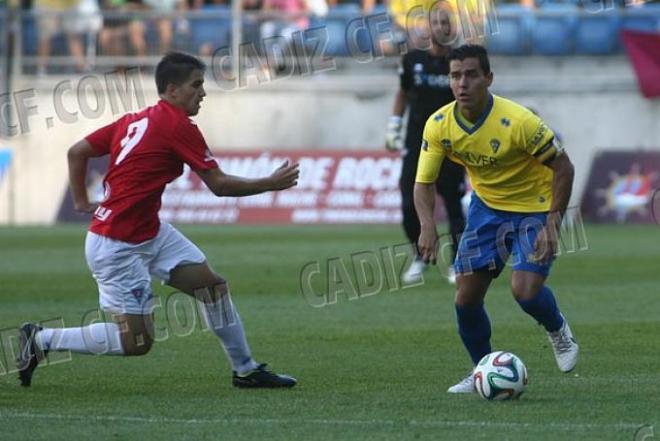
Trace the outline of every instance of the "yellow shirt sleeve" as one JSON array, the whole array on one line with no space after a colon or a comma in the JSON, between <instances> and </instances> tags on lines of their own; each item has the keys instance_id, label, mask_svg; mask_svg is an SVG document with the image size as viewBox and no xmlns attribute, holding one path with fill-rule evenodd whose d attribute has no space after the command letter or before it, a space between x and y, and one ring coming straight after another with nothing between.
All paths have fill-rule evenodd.
<instances>
[{"instance_id":1,"label":"yellow shirt sleeve","mask_svg":"<svg viewBox=\"0 0 660 441\"><path fill-rule=\"evenodd\" d=\"M439 141L441 124L433 119L433 115L427 121L425 125L418 163L416 177L416 182L429 184L437 180L441 165L445 157L445 153Z\"/></svg>"},{"instance_id":2,"label":"yellow shirt sleeve","mask_svg":"<svg viewBox=\"0 0 660 441\"><path fill-rule=\"evenodd\" d=\"M542 119L530 112L523 121L520 128L518 143L524 151L535 157L538 161L545 164L553 159L563 151L560 144L556 141L554 133Z\"/></svg>"}]
</instances>

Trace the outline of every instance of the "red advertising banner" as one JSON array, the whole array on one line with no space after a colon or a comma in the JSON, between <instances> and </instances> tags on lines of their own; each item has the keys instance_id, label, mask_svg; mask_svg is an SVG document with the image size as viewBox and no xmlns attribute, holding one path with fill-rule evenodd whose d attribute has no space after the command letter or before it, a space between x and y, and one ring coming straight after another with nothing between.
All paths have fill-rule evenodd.
<instances>
[{"instance_id":1,"label":"red advertising banner","mask_svg":"<svg viewBox=\"0 0 660 441\"><path fill-rule=\"evenodd\" d=\"M298 186L289 190L239 198L227 197L218 198L210 192L196 174L186 168L183 175L169 185L163 195L160 216L165 221L176 223L306 224L320 224L365 223L374 224L397 223L401 221L399 182L402 158L398 155L382 152L295 150L246 153L242 152L218 152L216 158L225 173L247 177L263 177L269 174L286 160L299 162L301 172Z\"/></svg>"},{"instance_id":2,"label":"red advertising banner","mask_svg":"<svg viewBox=\"0 0 660 441\"><path fill-rule=\"evenodd\" d=\"M660 33L653 33L629 30L624 30L622 35L624 46L636 73L641 91L646 98L660 97L660 69Z\"/></svg>"}]
</instances>

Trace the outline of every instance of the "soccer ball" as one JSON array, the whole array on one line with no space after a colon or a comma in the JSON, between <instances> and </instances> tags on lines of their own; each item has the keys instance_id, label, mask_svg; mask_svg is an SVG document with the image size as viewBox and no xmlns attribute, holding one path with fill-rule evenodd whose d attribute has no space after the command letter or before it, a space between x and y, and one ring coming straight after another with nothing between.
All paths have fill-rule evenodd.
<instances>
[{"instance_id":1,"label":"soccer ball","mask_svg":"<svg viewBox=\"0 0 660 441\"><path fill-rule=\"evenodd\" d=\"M473 371L473 376L475 383L475 387L479 395L486 400L503 400L516 399L525 391L528 381L527 370L520 358L509 352L499 351L488 354L482 358Z\"/></svg>"}]
</instances>

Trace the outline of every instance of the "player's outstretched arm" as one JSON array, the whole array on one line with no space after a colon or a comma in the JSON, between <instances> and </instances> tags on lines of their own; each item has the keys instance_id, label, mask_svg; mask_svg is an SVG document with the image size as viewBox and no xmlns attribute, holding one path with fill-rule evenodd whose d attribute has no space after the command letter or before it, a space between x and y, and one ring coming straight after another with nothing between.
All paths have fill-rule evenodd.
<instances>
[{"instance_id":1,"label":"player's outstretched arm","mask_svg":"<svg viewBox=\"0 0 660 441\"><path fill-rule=\"evenodd\" d=\"M552 187L552 203L545 227L540 232L535 242L535 258L542 263L549 261L557 252L560 227L570 199L574 177L574 167L567 154L564 152L555 157L551 162L546 165L554 171Z\"/></svg>"},{"instance_id":2,"label":"player's outstretched arm","mask_svg":"<svg viewBox=\"0 0 660 441\"><path fill-rule=\"evenodd\" d=\"M94 212L97 206L89 202L86 185L86 179L87 165L89 158L100 156L97 152L93 150L91 145L88 141L83 139L75 144L69 149L67 154L69 173L69 181L75 210L81 212L86 212L90 213Z\"/></svg>"},{"instance_id":3,"label":"player's outstretched arm","mask_svg":"<svg viewBox=\"0 0 660 441\"><path fill-rule=\"evenodd\" d=\"M425 263L431 263L435 264L437 260L437 255L438 239L435 222L433 216L435 201L435 189L434 184L428 184L416 182L414 188L414 204L421 226L421 230L418 242L418 251Z\"/></svg>"},{"instance_id":4,"label":"player's outstretched arm","mask_svg":"<svg viewBox=\"0 0 660 441\"><path fill-rule=\"evenodd\" d=\"M299 163L290 164L286 161L269 176L255 179L245 178L224 173L220 168L216 168L207 170L197 170L196 172L211 191L218 196L247 196L272 191L284 190L292 187L296 185L299 177Z\"/></svg>"},{"instance_id":5,"label":"player's outstretched arm","mask_svg":"<svg viewBox=\"0 0 660 441\"><path fill-rule=\"evenodd\" d=\"M574 178L574 167L567 153L564 152L553 159L548 165L554 172L552 187L552 205L550 211L550 215L560 222L566 211L571 195Z\"/></svg>"}]
</instances>

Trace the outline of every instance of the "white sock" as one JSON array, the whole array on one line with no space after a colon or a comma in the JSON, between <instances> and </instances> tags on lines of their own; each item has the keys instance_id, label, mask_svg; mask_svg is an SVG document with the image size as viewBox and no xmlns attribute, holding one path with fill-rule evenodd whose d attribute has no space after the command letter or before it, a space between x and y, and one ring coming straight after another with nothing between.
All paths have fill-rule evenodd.
<instances>
[{"instance_id":1,"label":"white sock","mask_svg":"<svg viewBox=\"0 0 660 441\"><path fill-rule=\"evenodd\" d=\"M35 340L37 345L41 350L58 351L64 351L69 350L73 352L91 354L116 355L124 354L120 336L120 328L115 322L107 322L105 323L96 323L85 327L69 328L46 328L36 334Z\"/></svg>"},{"instance_id":2,"label":"white sock","mask_svg":"<svg viewBox=\"0 0 660 441\"><path fill-rule=\"evenodd\" d=\"M234 306L228 293L221 297L219 301L215 303L202 303L207 325L221 340L223 348L232 365L233 370L240 374L246 373L256 368L258 365L251 356L249 345L248 345L240 317Z\"/></svg>"}]
</instances>

